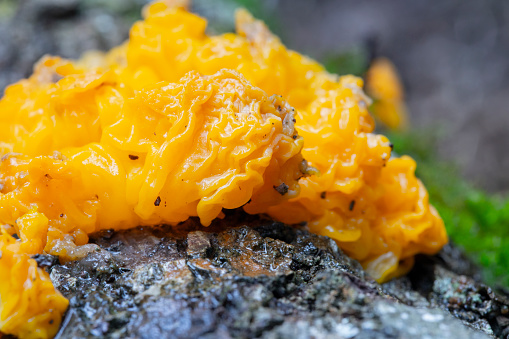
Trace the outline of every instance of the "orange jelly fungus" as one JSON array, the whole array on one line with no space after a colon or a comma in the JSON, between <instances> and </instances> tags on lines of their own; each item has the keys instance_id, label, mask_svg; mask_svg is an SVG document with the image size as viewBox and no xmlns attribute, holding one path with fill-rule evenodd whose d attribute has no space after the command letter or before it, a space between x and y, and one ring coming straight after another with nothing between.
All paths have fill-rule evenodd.
<instances>
[{"instance_id":1,"label":"orange jelly fungus","mask_svg":"<svg viewBox=\"0 0 509 339\"><path fill-rule=\"evenodd\" d=\"M374 101L371 107L371 110L375 116L384 125L390 129L400 130L404 130L408 128L408 117L407 108L404 99L404 91L396 69L390 60L383 58L378 58L373 61L366 74L366 92Z\"/></svg>"},{"instance_id":2,"label":"orange jelly fungus","mask_svg":"<svg viewBox=\"0 0 509 339\"><path fill-rule=\"evenodd\" d=\"M46 56L37 65L31 77L8 87L0 105L0 223L0 273L10 278L0 282L0 331L24 338L51 338L57 331L68 302L53 287L47 273L38 268L31 256L40 253L56 254L64 261L83 257L95 247L88 243L88 234L104 229L123 229L141 225L176 224L193 216L199 217L203 225L223 216L222 210L242 207L249 213L265 213L285 223L307 222L311 231L333 238L346 253L359 261L373 277L382 282L408 271L416 253L436 253L447 241L443 222L429 202L426 190L414 174L415 162L408 157L391 158L391 145L385 136L373 134L374 122L368 111L370 100L362 91L362 80L352 76L338 77L328 73L315 61L285 48L263 23L254 19L245 11L237 12L237 34L205 35L206 21L186 10L182 1L172 5L159 2L148 6L144 12L145 19L133 25L128 42L106 53L90 52L77 62Z\"/></svg>"}]
</instances>

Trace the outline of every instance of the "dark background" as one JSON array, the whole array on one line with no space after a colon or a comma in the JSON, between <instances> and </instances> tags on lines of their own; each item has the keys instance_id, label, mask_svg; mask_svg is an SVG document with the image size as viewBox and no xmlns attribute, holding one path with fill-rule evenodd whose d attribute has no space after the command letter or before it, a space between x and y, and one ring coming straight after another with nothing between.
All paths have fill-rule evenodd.
<instances>
[{"instance_id":1,"label":"dark background","mask_svg":"<svg viewBox=\"0 0 509 339\"><path fill-rule=\"evenodd\" d=\"M247 6L255 15L264 19L289 47L325 62L335 56L358 51L369 38L377 41L377 54L389 57L400 71L406 90L413 129L437 139L434 151L443 159L457 163L462 175L479 186L495 192L506 192L509 188L509 112L507 101L509 93L509 0L454 0L440 1L418 0L341 0L261 0L196 0L193 6L195 10L210 18L215 32L232 29L232 13L237 6ZM0 91L8 84L30 74L33 63L46 53L75 58L88 49L107 49L127 39L129 26L139 17L144 0L32 0L28 1L0 0Z\"/></svg>"}]
</instances>

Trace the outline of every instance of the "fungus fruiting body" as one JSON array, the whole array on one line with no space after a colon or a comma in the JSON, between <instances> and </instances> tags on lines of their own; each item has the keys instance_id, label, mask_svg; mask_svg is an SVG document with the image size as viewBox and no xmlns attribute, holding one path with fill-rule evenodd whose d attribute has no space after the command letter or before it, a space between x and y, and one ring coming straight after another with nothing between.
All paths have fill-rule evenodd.
<instances>
[{"instance_id":1,"label":"fungus fruiting body","mask_svg":"<svg viewBox=\"0 0 509 339\"><path fill-rule=\"evenodd\" d=\"M40 61L31 77L9 87L0 103L0 201L1 249L0 272L10 278L0 284L0 328L2 332L25 337L52 337L56 332L68 303L52 286L47 273L38 267L30 256L41 253L57 254L62 261L84 257L94 247L88 243L88 235L102 229L124 229L140 225L177 224L191 217L198 217L205 227L214 219L223 217L222 209L242 208L249 213L262 213L286 223L307 223L310 231L333 238L347 254L360 261L369 273L381 282L409 270L415 253L435 253L448 241L442 221L428 201L427 191L414 174L415 162L408 157L391 158L391 145L386 137L374 134L374 122L368 111L370 100L362 91L362 80L352 76L338 77L328 73L315 61L289 50L261 23L244 11L237 13L237 32L212 37L205 33L206 21L180 6L157 2L146 8L144 20L134 24L127 43L107 53L89 53L76 62L48 56Z\"/></svg>"},{"instance_id":2,"label":"fungus fruiting body","mask_svg":"<svg viewBox=\"0 0 509 339\"><path fill-rule=\"evenodd\" d=\"M374 101L371 107L371 111L379 121L389 129L400 130L404 130L408 128L408 122L407 109L404 100L404 93L402 85L395 67L387 58L380 57L374 60L370 66L366 73L366 92Z\"/></svg>"}]
</instances>

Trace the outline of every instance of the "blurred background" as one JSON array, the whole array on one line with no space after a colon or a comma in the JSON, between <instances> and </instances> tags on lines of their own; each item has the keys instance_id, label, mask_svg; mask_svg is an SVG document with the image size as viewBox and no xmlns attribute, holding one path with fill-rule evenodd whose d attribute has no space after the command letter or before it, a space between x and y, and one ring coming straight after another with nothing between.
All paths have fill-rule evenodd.
<instances>
[{"instance_id":1,"label":"blurred background","mask_svg":"<svg viewBox=\"0 0 509 339\"><path fill-rule=\"evenodd\" d=\"M257 17L264 20L288 47L319 60L332 72L342 74L352 73L363 77L375 57L387 57L395 66L403 84L409 117L409 129L390 130L380 125L380 131L389 135L398 153L412 155L418 162L418 174L428 187L432 201L443 217L452 240L465 249L477 263L484 267L486 279L503 287L509 285L509 203L506 193L509 189L509 107L506 102L509 97L509 0L445 0L439 1L415 0L194 0L192 9L210 20L209 32L215 34L233 30L233 13L237 7L246 7ZM0 93L9 84L30 75L34 62L47 53L77 59L83 51L93 49L107 50L127 39L129 26L140 17L140 10L147 0L0 0Z\"/></svg>"}]
</instances>

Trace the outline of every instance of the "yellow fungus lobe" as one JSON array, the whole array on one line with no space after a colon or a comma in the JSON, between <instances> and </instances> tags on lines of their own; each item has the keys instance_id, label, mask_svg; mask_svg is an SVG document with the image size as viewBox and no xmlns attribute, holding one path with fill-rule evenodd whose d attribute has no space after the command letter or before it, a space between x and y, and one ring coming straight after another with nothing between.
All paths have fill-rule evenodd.
<instances>
[{"instance_id":1,"label":"yellow fungus lobe","mask_svg":"<svg viewBox=\"0 0 509 339\"><path fill-rule=\"evenodd\" d=\"M49 149L39 148L41 155L33 156L16 153L6 153L0 162L0 221L12 226L21 239L20 251L29 254L45 252L61 256L61 260L74 259L87 254L87 234L106 228L118 229L144 225L180 222L197 215L205 226L221 214L223 208L231 209L240 207L249 202L255 208L262 209L297 196L299 192L298 179L307 173L308 169L300 153L303 141L294 128L294 110L278 96L267 96L262 90L251 85L236 71L223 70L211 76L202 76L192 71L176 83L160 82L124 96L118 92L112 107L98 99L88 118L99 119L101 135L98 142L90 142L82 146L58 149L56 154L48 156L60 136L54 135ZM51 105L43 105L41 116L56 113L43 111L52 109ZM24 144L12 146L12 151L24 151ZM115 114L117 119L106 118L102 122L102 115ZM113 86L103 82L96 85L102 88ZM39 312L48 312L44 303ZM8 271L9 263L0 259ZM75 145L74 140L67 140L71 147ZM2 302L10 296L2 294ZM113 111L121 106L120 112Z\"/></svg>"},{"instance_id":2,"label":"yellow fungus lobe","mask_svg":"<svg viewBox=\"0 0 509 339\"><path fill-rule=\"evenodd\" d=\"M254 19L245 11L237 12L237 32L212 37L205 33L207 21L185 10L185 0L153 3L144 10L145 19L132 26L129 41L107 53L90 52L77 62L46 56L37 65L32 76L9 87L0 102L0 212L1 238L0 274L11 278L0 283L0 331L24 338L54 336L68 303L53 287L46 273L30 257L41 252L57 255L64 261L82 257L95 248L88 240L88 235L102 229L124 229L140 225L175 224L195 216L206 226L214 219L223 216L222 209L242 208L249 213L264 213L286 223L307 222L310 231L333 238L345 252L359 261L374 278L383 282L411 269L415 253L436 253L447 241L442 221L428 201L427 191L415 176L415 162L408 157L391 158L391 145L385 136L374 134L374 121L368 110L371 100L362 92L363 80L352 76L338 77L328 73L317 62L285 48L263 23Z\"/></svg>"},{"instance_id":3,"label":"yellow fungus lobe","mask_svg":"<svg viewBox=\"0 0 509 339\"><path fill-rule=\"evenodd\" d=\"M408 119L407 108L404 99L404 91L396 69L390 60L383 58L376 58L369 68L366 75L366 91L374 100L371 109L376 118L384 125L390 129L396 129L405 130L408 126Z\"/></svg>"},{"instance_id":4,"label":"yellow fungus lobe","mask_svg":"<svg viewBox=\"0 0 509 339\"><path fill-rule=\"evenodd\" d=\"M37 263L24 250L21 243L7 233L6 229L0 227L0 272L2 272L2 279L0 279L0 294L1 298L0 309L0 327L2 332L14 334L21 338L45 338L52 337L57 333L63 313L67 307L68 301L58 292L54 288L47 272L37 267Z\"/></svg>"}]
</instances>

